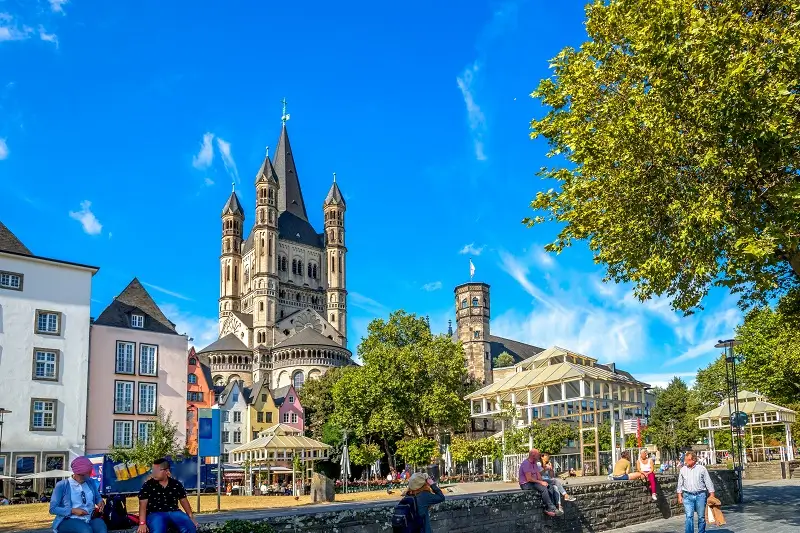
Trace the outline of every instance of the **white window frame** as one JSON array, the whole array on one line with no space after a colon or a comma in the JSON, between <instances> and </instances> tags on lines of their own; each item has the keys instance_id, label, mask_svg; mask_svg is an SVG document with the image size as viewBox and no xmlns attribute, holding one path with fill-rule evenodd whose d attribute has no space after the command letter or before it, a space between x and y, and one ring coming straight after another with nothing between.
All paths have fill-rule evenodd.
<instances>
[{"instance_id":1,"label":"white window frame","mask_svg":"<svg viewBox=\"0 0 800 533\"><path fill-rule=\"evenodd\" d=\"M241 429L236 429L233 434L233 443L236 444L241 444L241 441L242 433Z\"/></svg>"},{"instance_id":2,"label":"white window frame","mask_svg":"<svg viewBox=\"0 0 800 533\"><path fill-rule=\"evenodd\" d=\"M152 440L153 436L152 434L154 430L155 426L155 422L151 421L139 421L137 427L137 441L143 441L146 443Z\"/></svg>"},{"instance_id":3,"label":"white window frame","mask_svg":"<svg viewBox=\"0 0 800 533\"><path fill-rule=\"evenodd\" d=\"M139 348L139 374L149 376L157 376L158 372L158 348L156 345L140 343ZM144 360L146 356L148 360Z\"/></svg>"},{"instance_id":4,"label":"white window frame","mask_svg":"<svg viewBox=\"0 0 800 533\"><path fill-rule=\"evenodd\" d=\"M298 418L297 413L291 413L291 423L295 424L298 423Z\"/></svg>"},{"instance_id":5,"label":"white window frame","mask_svg":"<svg viewBox=\"0 0 800 533\"><path fill-rule=\"evenodd\" d=\"M24 275L20 273L4 271L0 271L0 288L11 290L22 291L23 287Z\"/></svg>"},{"instance_id":6,"label":"white window frame","mask_svg":"<svg viewBox=\"0 0 800 533\"><path fill-rule=\"evenodd\" d=\"M114 413L121 414L134 414L134 381L115 380L114 385ZM129 399L124 396L126 396L125 389L129 390ZM129 400L129 410L125 410L124 408ZM119 394L122 389L122 400L119 399L120 394ZM118 407L124 407L121 409Z\"/></svg>"},{"instance_id":7,"label":"white window frame","mask_svg":"<svg viewBox=\"0 0 800 533\"><path fill-rule=\"evenodd\" d=\"M58 380L59 363L59 353L57 350L53 350L38 348L34 348L34 359L33 380L56 381ZM50 367L52 367L52 373L43 373L40 376L38 371L40 367L40 364L45 371ZM45 360L40 360L40 356L52 356L53 361Z\"/></svg>"},{"instance_id":8,"label":"white window frame","mask_svg":"<svg viewBox=\"0 0 800 533\"><path fill-rule=\"evenodd\" d=\"M115 420L113 423L113 445L120 447L129 448L133 447L133 428L134 422L131 420Z\"/></svg>"},{"instance_id":9,"label":"white window frame","mask_svg":"<svg viewBox=\"0 0 800 533\"><path fill-rule=\"evenodd\" d=\"M289 396L288 401L289 399L289 403L294 403L294 396Z\"/></svg>"},{"instance_id":10,"label":"white window frame","mask_svg":"<svg viewBox=\"0 0 800 533\"><path fill-rule=\"evenodd\" d=\"M222 439L223 443L229 444L230 442L230 432L228 431L222 431Z\"/></svg>"},{"instance_id":11,"label":"white window frame","mask_svg":"<svg viewBox=\"0 0 800 533\"><path fill-rule=\"evenodd\" d=\"M131 327L141 329L144 327L144 316L139 314L132 314L131 317Z\"/></svg>"},{"instance_id":12,"label":"white window frame","mask_svg":"<svg viewBox=\"0 0 800 533\"><path fill-rule=\"evenodd\" d=\"M57 401L54 399L40 398L31 398L31 420L30 422L31 430L38 431L48 430L53 431L56 429L57 419ZM41 414L41 424L37 425L36 422L37 414ZM47 416L50 415L50 424L47 423Z\"/></svg>"},{"instance_id":13,"label":"white window frame","mask_svg":"<svg viewBox=\"0 0 800 533\"><path fill-rule=\"evenodd\" d=\"M222 410L222 416L223 422L228 423L230 419L229 413L230 412L226 410Z\"/></svg>"},{"instance_id":14,"label":"white window frame","mask_svg":"<svg viewBox=\"0 0 800 533\"><path fill-rule=\"evenodd\" d=\"M197 378L196 374L192 373L189 373L187 377L187 383L190 384L197 384Z\"/></svg>"},{"instance_id":15,"label":"white window frame","mask_svg":"<svg viewBox=\"0 0 800 533\"><path fill-rule=\"evenodd\" d=\"M155 415L157 411L157 383L138 382L138 415ZM146 401L151 405L144 405ZM152 390L152 396L148 391Z\"/></svg>"},{"instance_id":16,"label":"white window frame","mask_svg":"<svg viewBox=\"0 0 800 533\"><path fill-rule=\"evenodd\" d=\"M135 375L135 343L127 341L117 341L116 345L115 362L115 374ZM124 352L119 351L122 348ZM127 369L129 365L130 370Z\"/></svg>"},{"instance_id":17,"label":"white window frame","mask_svg":"<svg viewBox=\"0 0 800 533\"><path fill-rule=\"evenodd\" d=\"M36 315L36 333L50 335L60 335L61 321L60 313L53 311L49 311L37 310Z\"/></svg>"},{"instance_id":18,"label":"white window frame","mask_svg":"<svg viewBox=\"0 0 800 533\"><path fill-rule=\"evenodd\" d=\"M237 411L233 411L233 423L241 423L241 411L235 410Z\"/></svg>"},{"instance_id":19,"label":"white window frame","mask_svg":"<svg viewBox=\"0 0 800 533\"><path fill-rule=\"evenodd\" d=\"M289 413L283 413L282 418L282 423L289 423Z\"/></svg>"}]
</instances>

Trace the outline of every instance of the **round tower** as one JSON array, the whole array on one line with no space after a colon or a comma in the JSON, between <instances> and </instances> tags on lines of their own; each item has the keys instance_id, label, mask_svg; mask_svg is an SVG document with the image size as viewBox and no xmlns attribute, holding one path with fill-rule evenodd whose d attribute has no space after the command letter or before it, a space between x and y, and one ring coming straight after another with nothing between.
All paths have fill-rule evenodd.
<instances>
[{"instance_id":1,"label":"round tower","mask_svg":"<svg viewBox=\"0 0 800 533\"><path fill-rule=\"evenodd\" d=\"M490 288L488 284L477 282L470 282L455 287L456 321L457 338L463 345L469 375L484 384L492 383L492 364L489 340L490 330L490 305L489 292Z\"/></svg>"},{"instance_id":2,"label":"round tower","mask_svg":"<svg viewBox=\"0 0 800 533\"><path fill-rule=\"evenodd\" d=\"M242 264L242 246L243 224L245 216L238 198L234 190L222 210L222 247L220 259L221 271L219 323L221 331L224 320L233 311L239 311L241 302L241 290L240 279Z\"/></svg>"},{"instance_id":3,"label":"round tower","mask_svg":"<svg viewBox=\"0 0 800 533\"><path fill-rule=\"evenodd\" d=\"M323 204L325 238L327 293L327 318L330 324L342 334L341 345L346 347L346 295L346 257L344 216L346 211L346 204L336 181L336 173L333 177L333 183Z\"/></svg>"}]
</instances>

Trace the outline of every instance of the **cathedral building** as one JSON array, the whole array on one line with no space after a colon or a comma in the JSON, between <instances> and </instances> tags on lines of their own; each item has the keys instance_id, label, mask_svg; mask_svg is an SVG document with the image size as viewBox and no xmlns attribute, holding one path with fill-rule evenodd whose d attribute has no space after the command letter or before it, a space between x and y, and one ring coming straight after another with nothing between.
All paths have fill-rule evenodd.
<instances>
[{"instance_id":1,"label":"cathedral building","mask_svg":"<svg viewBox=\"0 0 800 533\"><path fill-rule=\"evenodd\" d=\"M272 158L267 154L255 178L256 203L252 226L245 240L245 213L234 190L222 209L219 316L219 339L197 353L210 368L214 386L223 386L234 380L241 380L246 388L265 380L272 389L291 385L300 389L305 380L318 377L330 368L353 364L347 345L347 292L346 288L345 201L335 178L323 203L324 232L317 232L309 221L286 125L285 113L276 152Z\"/></svg>"}]
</instances>

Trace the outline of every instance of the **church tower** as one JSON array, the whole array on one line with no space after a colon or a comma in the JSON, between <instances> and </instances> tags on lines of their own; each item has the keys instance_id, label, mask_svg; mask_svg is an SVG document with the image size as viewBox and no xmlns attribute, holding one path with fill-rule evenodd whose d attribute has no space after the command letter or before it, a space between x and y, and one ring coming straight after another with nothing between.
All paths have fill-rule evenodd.
<instances>
[{"instance_id":1,"label":"church tower","mask_svg":"<svg viewBox=\"0 0 800 533\"><path fill-rule=\"evenodd\" d=\"M344 219L346 208L345 201L336 181L336 176L334 172L333 183L323 204L327 271L327 318L332 326L340 332L343 338L342 346L346 346L346 266L345 230Z\"/></svg>"},{"instance_id":2,"label":"church tower","mask_svg":"<svg viewBox=\"0 0 800 533\"><path fill-rule=\"evenodd\" d=\"M457 332L458 340L463 344L468 371L471 377L484 384L492 383L492 365L489 341L490 329L489 323L490 315L489 284L477 282L471 282L460 285L455 288L455 293Z\"/></svg>"},{"instance_id":3,"label":"church tower","mask_svg":"<svg viewBox=\"0 0 800 533\"><path fill-rule=\"evenodd\" d=\"M268 153L256 177L256 219L253 231L254 232L253 285L255 292L252 309L253 323L254 346L271 345L278 306L278 270L277 261L278 219L277 202L279 190L279 183Z\"/></svg>"},{"instance_id":4,"label":"church tower","mask_svg":"<svg viewBox=\"0 0 800 533\"><path fill-rule=\"evenodd\" d=\"M241 293L239 280L242 264L242 246L243 224L245 216L238 198L234 190L222 210L222 249L220 259L221 270L219 327L221 332L224 321L232 311L240 311Z\"/></svg>"}]
</instances>

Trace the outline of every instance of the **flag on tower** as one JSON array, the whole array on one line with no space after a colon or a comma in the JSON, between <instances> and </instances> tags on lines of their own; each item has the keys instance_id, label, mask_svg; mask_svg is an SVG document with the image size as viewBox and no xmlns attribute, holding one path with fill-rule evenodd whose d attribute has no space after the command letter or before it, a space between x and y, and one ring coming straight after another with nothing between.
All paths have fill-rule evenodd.
<instances>
[{"instance_id":1,"label":"flag on tower","mask_svg":"<svg viewBox=\"0 0 800 533\"><path fill-rule=\"evenodd\" d=\"M475 267L471 259L471 257L469 262L470 266L470 279L471 281L474 276L475 270Z\"/></svg>"}]
</instances>

